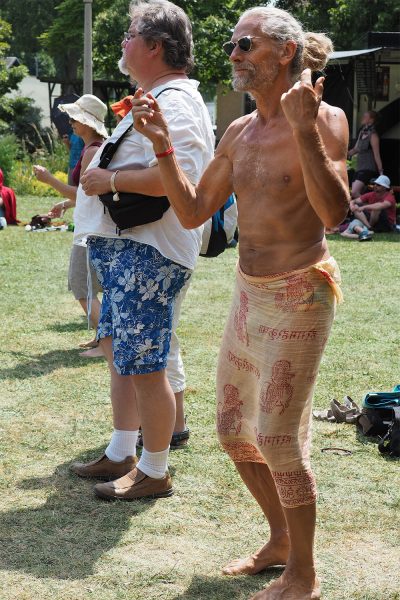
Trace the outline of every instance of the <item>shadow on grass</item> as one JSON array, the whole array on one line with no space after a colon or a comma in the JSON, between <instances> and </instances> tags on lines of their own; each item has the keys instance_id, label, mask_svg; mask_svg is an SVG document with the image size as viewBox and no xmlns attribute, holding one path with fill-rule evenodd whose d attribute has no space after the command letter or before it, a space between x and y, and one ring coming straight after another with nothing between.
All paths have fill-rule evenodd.
<instances>
[{"instance_id":1,"label":"shadow on grass","mask_svg":"<svg viewBox=\"0 0 400 600\"><path fill-rule=\"evenodd\" d=\"M69 463L64 463L56 468L54 474L48 477L24 479L16 484L18 488L25 490L28 501L32 505L33 491L39 489L48 490L47 500L40 506L11 510L0 514L0 569L19 571L41 578L72 580L80 579L93 575L96 562L119 543L121 537L129 527L133 518L152 507L156 501L110 502L100 500L93 493L94 480L84 480L70 474L68 469ZM93 450L92 456L98 456L103 449ZM87 454L78 457L79 461L87 459Z\"/></svg>"},{"instance_id":2,"label":"shadow on grass","mask_svg":"<svg viewBox=\"0 0 400 600\"><path fill-rule=\"evenodd\" d=\"M216 577L210 577L198 575L194 576L188 589L180 595L175 596L173 600L218 600L231 597L237 600L247 600L270 583L281 575L283 568L272 568L255 576L231 577L226 577L222 576Z\"/></svg>"},{"instance_id":3,"label":"shadow on grass","mask_svg":"<svg viewBox=\"0 0 400 600\"><path fill-rule=\"evenodd\" d=\"M370 445L376 446L376 451L381 458L387 462L393 462L400 461L400 456L393 456L389 454L382 454L379 450L378 446L381 441L381 438L376 436L375 437L371 436L364 436L361 432L357 430L356 437L357 441L366 446L372 446Z\"/></svg>"},{"instance_id":4,"label":"shadow on grass","mask_svg":"<svg viewBox=\"0 0 400 600\"><path fill-rule=\"evenodd\" d=\"M88 359L80 356L79 352L84 350L79 348L70 350L54 350L43 354L31 355L21 352L10 351L6 353L9 356L13 356L18 359L19 363L15 367L5 368L0 368L0 379L4 378L20 380L31 378L40 377L48 374L60 368L75 368L90 364L94 360L105 360L101 357L94 359Z\"/></svg>"},{"instance_id":5,"label":"shadow on grass","mask_svg":"<svg viewBox=\"0 0 400 600\"><path fill-rule=\"evenodd\" d=\"M94 331L88 331L87 326L87 321L83 317L81 322L77 321L73 321L68 323L57 323L49 324L47 327L48 330L57 332L58 333L72 333L78 331L86 332L89 337L92 333L94 337Z\"/></svg>"}]
</instances>

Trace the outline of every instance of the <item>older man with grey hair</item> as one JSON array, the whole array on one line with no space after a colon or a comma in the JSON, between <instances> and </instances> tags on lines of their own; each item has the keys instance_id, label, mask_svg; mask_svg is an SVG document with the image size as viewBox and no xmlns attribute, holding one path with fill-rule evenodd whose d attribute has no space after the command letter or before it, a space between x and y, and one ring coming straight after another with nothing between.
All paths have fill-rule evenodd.
<instances>
[{"instance_id":1,"label":"older man with grey hair","mask_svg":"<svg viewBox=\"0 0 400 600\"><path fill-rule=\"evenodd\" d=\"M233 191L237 194L240 232L239 258L233 302L222 342L217 377L217 427L221 443L233 460L245 484L258 502L270 525L270 540L250 557L232 562L223 570L226 575L254 574L273 565L286 565L282 576L253 598L260 600L312 600L320 598L320 587L315 571L313 552L316 506L316 486L310 463L310 422L313 391L323 350L327 341L337 302L341 297L338 268L328 249L323 228L339 224L348 212L349 200L346 167L348 128L343 111L322 102L323 76L312 83L311 72L322 69L333 46L325 35L304 32L300 24L288 13L275 8L261 7L248 10L241 17L224 49L232 64L234 89L251 93L256 102L256 110L232 123L221 140L215 155L197 187L186 178L172 151L159 164L167 194L182 224L188 228L196 227L212 215ZM167 153L172 143L168 127L157 101L149 94L133 102L135 128L152 140L155 153Z\"/></svg>"},{"instance_id":2,"label":"older man with grey hair","mask_svg":"<svg viewBox=\"0 0 400 600\"><path fill-rule=\"evenodd\" d=\"M166 374L175 300L191 276L199 254L202 230L201 225L188 231L181 224L171 206L157 221L119 231L98 198L98 194L130 192L157 197L165 195L159 164L165 153L155 154L149 141L134 129L130 129L115 153L108 169L98 168L101 152L96 155L81 181L77 201L80 228L74 233L77 240L87 239L89 256L104 290L100 319L97 335L110 367L114 429L110 443L102 456L91 463L73 465L72 470L80 476L114 480L94 486L95 492L100 498L128 500L146 497L156 498L169 496L174 492L167 465L169 448L175 422L175 398ZM131 24L123 39L120 69L139 85L136 97L148 92L158 96L170 126L176 156L183 171L192 183L196 184L213 155L214 137L207 109L197 89L198 83L187 77L193 64L191 24L183 10L166 0L133 1L130 6ZM130 112L116 128L109 141L114 142L133 124ZM139 462L135 456L139 425L142 429L143 449Z\"/></svg>"}]
</instances>

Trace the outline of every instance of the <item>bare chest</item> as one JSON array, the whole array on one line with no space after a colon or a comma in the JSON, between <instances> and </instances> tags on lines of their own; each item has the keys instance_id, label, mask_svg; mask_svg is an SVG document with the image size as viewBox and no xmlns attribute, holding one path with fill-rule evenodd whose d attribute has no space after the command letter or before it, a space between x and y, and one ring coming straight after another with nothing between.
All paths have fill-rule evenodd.
<instances>
[{"instance_id":1,"label":"bare chest","mask_svg":"<svg viewBox=\"0 0 400 600\"><path fill-rule=\"evenodd\" d=\"M257 194L273 198L278 195L298 193L303 184L302 176L297 151L291 130L284 126L274 128L270 131L251 128L242 132L237 141L233 158L233 181L235 190L238 196L244 196Z\"/></svg>"}]
</instances>

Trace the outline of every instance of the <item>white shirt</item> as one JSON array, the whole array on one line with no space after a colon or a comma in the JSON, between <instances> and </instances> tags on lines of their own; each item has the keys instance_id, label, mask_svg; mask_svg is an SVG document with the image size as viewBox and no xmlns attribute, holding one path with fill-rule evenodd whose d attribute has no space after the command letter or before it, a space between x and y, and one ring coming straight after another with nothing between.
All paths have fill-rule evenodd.
<instances>
[{"instance_id":1,"label":"white shirt","mask_svg":"<svg viewBox=\"0 0 400 600\"><path fill-rule=\"evenodd\" d=\"M130 239L153 246L167 258L190 269L194 269L200 250L203 226L195 229L187 230L181 225L172 207L168 209L160 220L147 224L118 232L117 228L97 196L87 196L79 184L74 219L75 225L74 244L83 245L88 235L94 235L124 239ZM192 184L197 184L214 153L214 136L208 111L197 88L199 84L196 80L185 80L180 79L170 81L153 89L151 93L155 96L163 89L173 87L180 90L167 90L156 99L168 123L171 138L179 165ZM112 170L144 169L154 166L158 162L154 153L152 143L133 128L126 136L114 155L110 164ZM107 142L112 142L119 138L133 121L132 113L129 114L120 122ZM88 168L98 167L102 150L102 146L94 156Z\"/></svg>"}]
</instances>

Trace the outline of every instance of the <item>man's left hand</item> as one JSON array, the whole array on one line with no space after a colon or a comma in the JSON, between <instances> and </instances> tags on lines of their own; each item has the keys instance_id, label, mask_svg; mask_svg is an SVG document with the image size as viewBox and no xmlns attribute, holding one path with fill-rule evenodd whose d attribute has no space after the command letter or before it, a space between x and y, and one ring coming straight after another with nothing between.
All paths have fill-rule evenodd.
<instances>
[{"instance_id":1,"label":"man's left hand","mask_svg":"<svg viewBox=\"0 0 400 600\"><path fill-rule=\"evenodd\" d=\"M286 117L293 129L306 129L311 126L314 126L317 118L319 108L322 98L324 77L318 78L314 87L312 84L311 73L311 69L305 69L302 73L299 81L296 82L293 87L281 96L281 106Z\"/></svg>"},{"instance_id":2,"label":"man's left hand","mask_svg":"<svg viewBox=\"0 0 400 600\"><path fill-rule=\"evenodd\" d=\"M89 196L103 194L111 191L110 179L113 172L106 169L96 168L91 169L87 169L80 179L84 193Z\"/></svg>"}]
</instances>

